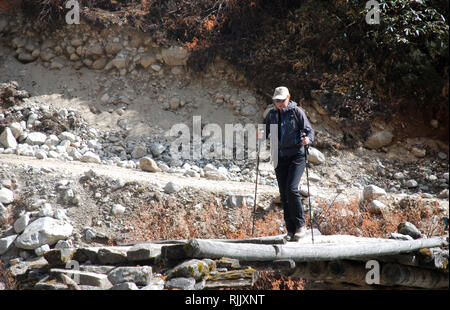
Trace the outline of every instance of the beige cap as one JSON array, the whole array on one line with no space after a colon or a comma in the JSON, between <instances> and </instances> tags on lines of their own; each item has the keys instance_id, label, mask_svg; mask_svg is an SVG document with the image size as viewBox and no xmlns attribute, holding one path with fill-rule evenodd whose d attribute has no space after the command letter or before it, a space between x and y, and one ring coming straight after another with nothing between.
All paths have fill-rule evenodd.
<instances>
[{"instance_id":1,"label":"beige cap","mask_svg":"<svg viewBox=\"0 0 450 310\"><path fill-rule=\"evenodd\" d=\"M286 87L280 86L282 87L277 87L274 92L272 99L275 100L283 100L287 98L290 94L289 95L289 91Z\"/></svg>"}]
</instances>

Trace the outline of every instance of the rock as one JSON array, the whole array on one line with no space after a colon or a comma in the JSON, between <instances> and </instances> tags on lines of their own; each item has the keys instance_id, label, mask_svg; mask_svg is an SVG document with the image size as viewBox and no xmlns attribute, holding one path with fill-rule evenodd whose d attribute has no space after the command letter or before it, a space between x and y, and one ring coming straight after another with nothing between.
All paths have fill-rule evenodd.
<instances>
[{"instance_id":1,"label":"rock","mask_svg":"<svg viewBox=\"0 0 450 310\"><path fill-rule=\"evenodd\" d=\"M15 221L13 226L16 233L22 233L24 230L28 225L30 221L30 218L28 213L25 214L21 216Z\"/></svg>"},{"instance_id":2,"label":"rock","mask_svg":"<svg viewBox=\"0 0 450 310\"><path fill-rule=\"evenodd\" d=\"M10 124L9 127L15 139L17 139L22 135L24 128L18 122L14 122Z\"/></svg>"},{"instance_id":3,"label":"rock","mask_svg":"<svg viewBox=\"0 0 450 310\"><path fill-rule=\"evenodd\" d=\"M112 65L118 69L119 70L126 68L127 63L125 54L120 53L118 54L117 54L115 58L111 61Z\"/></svg>"},{"instance_id":4,"label":"rock","mask_svg":"<svg viewBox=\"0 0 450 310\"><path fill-rule=\"evenodd\" d=\"M155 55L153 54L146 54L142 56L141 55L140 63L142 67L146 69L153 64L157 62L157 59Z\"/></svg>"},{"instance_id":5,"label":"rock","mask_svg":"<svg viewBox=\"0 0 450 310\"><path fill-rule=\"evenodd\" d=\"M13 235L2 238L0 238L0 255L2 255L6 253L9 249L16 239L18 235Z\"/></svg>"},{"instance_id":6,"label":"rock","mask_svg":"<svg viewBox=\"0 0 450 310\"><path fill-rule=\"evenodd\" d=\"M63 68L64 66L63 61L60 59L53 59L50 64L50 67L49 68L53 70L59 70Z\"/></svg>"},{"instance_id":7,"label":"rock","mask_svg":"<svg viewBox=\"0 0 450 310\"><path fill-rule=\"evenodd\" d=\"M108 59L106 58L100 58L93 62L92 67L93 69L98 70L102 70L106 65L108 61Z\"/></svg>"},{"instance_id":8,"label":"rock","mask_svg":"<svg viewBox=\"0 0 450 310\"><path fill-rule=\"evenodd\" d=\"M122 49L122 44L121 44L117 42L109 42L105 47L105 52L106 50L107 55L114 56Z\"/></svg>"},{"instance_id":9,"label":"rock","mask_svg":"<svg viewBox=\"0 0 450 310\"><path fill-rule=\"evenodd\" d=\"M45 244L39 247L34 250L36 255L39 256L43 256L44 254L45 253L50 250L50 248L48 244Z\"/></svg>"},{"instance_id":10,"label":"rock","mask_svg":"<svg viewBox=\"0 0 450 310\"><path fill-rule=\"evenodd\" d=\"M310 162L317 165L323 164L325 161L325 156L320 151L313 147L309 147L309 153L307 158L309 162Z\"/></svg>"},{"instance_id":11,"label":"rock","mask_svg":"<svg viewBox=\"0 0 450 310\"><path fill-rule=\"evenodd\" d=\"M152 278L152 268L149 266L145 266L141 267L119 267L114 269L108 273L108 278L111 283L115 285L116 284L127 282L132 282L138 285L144 286L149 284Z\"/></svg>"},{"instance_id":12,"label":"rock","mask_svg":"<svg viewBox=\"0 0 450 310\"><path fill-rule=\"evenodd\" d=\"M378 149L391 143L394 135L389 131L385 130L384 131L380 131L375 133L368 138L365 143L365 146L370 149Z\"/></svg>"},{"instance_id":13,"label":"rock","mask_svg":"<svg viewBox=\"0 0 450 310\"><path fill-rule=\"evenodd\" d=\"M438 157L443 160L447 159L447 154L443 152L438 152Z\"/></svg>"},{"instance_id":14,"label":"rock","mask_svg":"<svg viewBox=\"0 0 450 310\"><path fill-rule=\"evenodd\" d=\"M111 210L111 213L114 215L123 215L125 212L126 208L123 206L119 204L114 204Z\"/></svg>"},{"instance_id":15,"label":"rock","mask_svg":"<svg viewBox=\"0 0 450 310\"><path fill-rule=\"evenodd\" d=\"M27 226L23 232L15 241L15 246L22 249L33 250L37 248L42 245L47 244L51 245L55 244L58 240L64 240L70 237L74 228L68 223L48 217L43 217L39 218Z\"/></svg>"},{"instance_id":16,"label":"rock","mask_svg":"<svg viewBox=\"0 0 450 310\"><path fill-rule=\"evenodd\" d=\"M72 133L67 131L65 131L60 134L59 134L58 138L63 141L66 140L68 140L73 143L76 142L77 139L75 134Z\"/></svg>"},{"instance_id":17,"label":"rock","mask_svg":"<svg viewBox=\"0 0 450 310\"><path fill-rule=\"evenodd\" d=\"M36 158L39 159L47 159L47 153L45 151L41 150L37 150L35 153Z\"/></svg>"},{"instance_id":18,"label":"rock","mask_svg":"<svg viewBox=\"0 0 450 310\"><path fill-rule=\"evenodd\" d=\"M386 205L381 202L377 200L372 200L369 204L368 206L369 210L370 213L375 214L382 214L382 212L386 210Z\"/></svg>"},{"instance_id":19,"label":"rock","mask_svg":"<svg viewBox=\"0 0 450 310\"><path fill-rule=\"evenodd\" d=\"M417 180L416 182L414 179L409 179L411 180L406 181L404 185L406 186L404 187L410 188L414 188L418 186Z\"/></svg>"},{"instance_id":20,"label":"rock","mask_svg":"<svg viewBox=\"0 0 450 310\"><path fill-rule=\"evenodd\" d=\"M172 48L164 49L161 54L163 60L167 65L172 66L185 66L189 55L187 49L186 49L182 47L170 47Z\"/></svg>"},{"instance_id":21,"label":"rock","mask_svg":"<svg viewBox=\"0 0 450 310\"><path fill-rule=\"evenodd\" d=\"M408 240L413 240L413 238L411 236L398 233L391 233L389 239L401 240L410 241Z\"/></svg>"},{"instance_id":22,"label":"rock","mask_svg":"<svg viewBox=\"0 0 450 310\"><path fill-rule=\"evenodd\" d=\"M161 155L165 150L166 149L165 146L160 143L152 143L150 146L150 151L152 152L153 156L157 157Z\"/></svg>"},{"instance_id":23,"label":"rock","mask_svg":"<svg viewBox=\"0 0 450 310\"><path fill-rule=\"evenodd\" d=\"M449 189L445 189L443 190L438 194L438 198L443 199L449 198Z\"/></svg>"},{"instance_id":24,"label":"rock","mask_svg":"<svg viewBox=\"0 0 450 310\"><path fill-rule=\"evenodd\" d=\"M153 159L149 157L144 157L140 159L139 163L140 167L143 171L152 172L160 172L161 170Z\"/></svg>"},{"instance_id":25,"label":"rock","mask_svg":"<svg viewBox=\"0 0 450 310\"><path fill-rule=\"evenodd\" d=\"M180 104L180 99L176 97L172 98L171 98L169 102L169 108L172 112L173 111L179 108Z\"/></svg>"},{"instance_id":26,"label":"rock","mask_svg":"<svg viewBox=\"0 0 450 310\"><path fill-rule=\"evenodd\" d=\"M85 56L102 56L104 52L104 50L102 46L101 46L99 42L93 42L87 47Z\"/></svg>"},{"instance_id":27,"label":"rock","mask_svg":"<svg viewBox=\"0 0 450 310\"><path fill-rule=\"evenodd\" d=\"M32 62L38 58L34 55L30 53L24 52L20 53L17 58L17 59L23 63L27 63Z\"/></svg>"},{"instance_id":28,"label":"rock","mask_svg":"<svg viewBox=\"0 0 450 310\"><path fill-rule=\"evenodd\" d=\"M177 278L173 278L166 282L165 287L165 288L170 289L192 290L193 290L196 282L194 278L190 278L178 277Z\"/></svg>"},{"instance_id":29,"label":"rock","mask_svg":"<svg viewBox=\"0 0 450 310\"><path fill-rule=\"evenodd\" d=\"M228 171L223 169L218 169L211 164L207 164L204 168L204 170L205 178L215 180L228 180Z\"/></svg>"},{"instance_id":30,"label":"rock","mask_svg":"<svg viewBox=\"0 0 450 310\"><path fill-rule=\"evenodd\" d=\"M257 112L257 108L253 105L248 104L250 105L245 105L241 110L240 112L242 116L252 116L256 114Z\"/></svg>"},{"instance_id":31,"label":"rock","mask_svg":"<svg viewBox=\"0 0 450 310\"><path fill-rule=\"evenodd\" d=\"M411 151L411 153L415 156L419 158L422 158L426 156L426 150L424 149L420 149L416 147L413 147Z\"/></svg>"},{"instance_id":32,"label":"rock","mask_svg":"<svg viewBox=\"0 0 450 310\"><path fill-rule=\"evenodd\" d=\"M6 148L11 148L15 149L17 146L17 142L10 128L8 127L6 127L2 134L0 136L0 144L4 146Z\"/></svg>"},{"instance_id":33,"label":"rock","mask_svg":"<svg viewBox=\"0 0 450 310\"><path fill-rule=\"evenodd\" d=\"M120 283L115 285L110 288L110 290L139 290L139 289L135 283L131 282L123 282L125 283Z\"/></svg>"},{"instance_id":34,"label":"rock","mask_svg":"<svg viewBox=\"0 0 450 310\"><path fill-rule=\"evenodd\" d=\"M40 145L44 144L47 138L48 137L44 134L39 132L31 132L33 133L29 133L26 140L26 143L30 145Z\"/></svg>"},{"instance_id":35,"label":"rock","mask_svg":"<svg viewBox=\"0 0 450 310\"><path fill-rule=\"evenodd\" d=\"M88 285L98 287L104 289L108 289L112 287L112 285L105 274L100 274L92 272L76 270L72 269L62 269L52 268L49 273L52 275L64 274L73 279L76 279L79 285Z\"/></svg>"},{"instance_id":36,"label":"rock","mask_svg":"<svg viewBox=\"0 0 450 310\"><path fill-rule=\"evenodd\" d=\"M132 158L137 159L141 158L147 155L147 148L145 145L139 144L135 146L131 154Z\"/></svg>"},{"instance_id":37,"label":"rock","mask_svg":"<svg viewBox=\"0 0 450 310\"><path fill-rule=\"evenodd\" d=\"M209 274L209 268L208 264L201 260L195 259L191 259L180 264L168 271L167 277L169 279L181 277L188 278L193 278L196 280L200 280L206 278Z\"/></svg>"},{"instance_id":38,"label":"rock","mask_svg":"<svg viewBox=\"0 0 450 310\"><path fill-rule=\"evenodd\" d=\"M368 185L370 186L366 186L363 191L363 198L364 200L369 201L386 196L386 191L383 189L374 185Z\"/></svg>"},{"instance_id":39,"label":"rock","mask_svg":"<svg viewBox=\"0 0 450 310\"><path fill-rule=\"evenodd\" d=\"M165 193L170 194L178 192L181 188L180 186L172 182L168 182L164 188Z\"/></svg>"},{"instance_id":40,"label":"rock","mask_svg":"<svg viewBox=\"0 0 450 310\"><path fill-rule=\"evenodd\" d=\"M4 187L0 188L0 203L7 205L8 204L12 203L14 200L14 193L10 190L7 188Z\"/></svg>"},{"instance_id":41,"label":"rock","mask_svg":"<svg viewBox=\"0 0 450 310\"><path fill-rule=\"evenodd\" d=\"M81 160L82 162L95 163L101 163L101 161L100 157L96 154L90 151L88 151L82 155Z\"/></svg>"},{"instance_id":42,"label":"rock","mask_svg":"<svg viewBox=\"0 0 450 310\"><path fill-rule=\"evenodd\" d=\"M301 184L299 188L299 192L302 196L307 197L310 195L313 196L317 196L318 194L316 188L310 185L309 189L309 193L308 194L308 189L307 184Z\"/></svg>"},{"instance_id":43,"label":"rock","mask_svg":"<svg viewBox=\"0 0 450 310\"><path fill-rule=\"evenodd\" d=\"M159 250L154 246L150 244L139 244L132 246L127 252L127 260L131 262L140 261L146 261L151 260L156 258L156 256L160 254L160 250Z\"/></svg>"},{"instance_id":44,"label":"rock","mask_svg":"<svg viewBox=\"0 0 450 310\"><path fill-rule=\"evenodd\" d=\"M406 222L399 224L397 229L398 233L411 236L414 239L420 238L421 237L421 233L419 229L413 224L409 222Z\"/></svg>"},{"instance_id":45,"label":"rock","mask_svg":"<svg viewBox=\"0 0 450 310\"><path fill-rule=\"evenodd\" d=\"M227 206L234 208L240 207L245 203L247 203L247 198L251 198L250 199L252 198L248 196L236 195L233 194L229 196L227 200Z\"/></svg>"},{"instance_id":46,"label":"rock","mask_svg":"<svg viewBox=\"0 0 450 310\"><path fill-rule=\"evenodd\" d=\"M152 70L157 71L155 72L160 72L162 68L160 65L156 64L152 64L151 66Z\"/></svg>"},{"instance_id":47,"label":"rock","mask_svg":"<svg viewBox=\"0 0 450 310\"><path fill-rule=\"evenodd\" d=\"M153 278L147 286L141 288L141 290L163 290L164 288L164 280L160 278Z\"/></svg>"},{"instance_id":48,"label":"rock","mask_svg":"<svg viewBox=\"0 0 450 310\"><path fill-rule=\"evenodd\" d=\"M394 174L394 178L398 180L403 180L405 177L403 173L402 172L398 172Z\"/></svg>"}]
</instances>

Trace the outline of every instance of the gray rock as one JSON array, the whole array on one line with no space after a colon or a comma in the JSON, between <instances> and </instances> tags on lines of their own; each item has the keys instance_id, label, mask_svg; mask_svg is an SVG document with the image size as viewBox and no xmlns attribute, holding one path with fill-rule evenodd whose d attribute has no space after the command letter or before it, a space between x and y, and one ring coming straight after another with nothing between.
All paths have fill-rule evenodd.
<instances>
[{"instance_id":1,"label":"gray rock","mask_svg":"<svg viewBox=\"0 0 450 310\"><path fill-rule=\"evenodd\" d=\"M417 180L416 182L414 179L409 179L411 180L406 181L404 185L406 186L404 187L410 188L414 188L418 186Z\"/></svg>"},{"instance_id":2,"label":"gray rock","mask_svg":"<svg viewBox=\"0 0 450 310\"><path fill-rule=\"evenodd\" d=\"M40 145L44 144L47 138L47 137L44 133L36 132L32 132L28 134L26 141L27 144L32 145Z\"/></svg>"},{"instance_id":3,"label":"gray rock","mask_svg":"<svg viewBox=\"0 0 450 310\"><path fill-rule=\"evenodd\" d=\"M326 161L324 154L320 152L320 151L313 147L309 147L309 153L307 158L309 162L318 165L325 163L325 159Z\"/></svg>"},{"instance_id":4,"label":"gray rock","mask_svg":"<svg viewBox=\"0 0 450 310\"><path fill-rule=\"evenodd\" d=\"M399 224L397 229L398 233L411 236L414 239L420 238L421 237L421 233L419 229L413 224L409 222L406 222Z\"/></svg>"},{"instance_id":5,"label":"gray rock","mask_svg":"<svg viewBox=\"0 0 450 310\"><path fill-rule=\"evenodd\" d=\"M394 174L394 178L398 180L403 180L405 177L403 173L402 172L398 172Z\"/></svg>"},{"instance_id":6,"label":"gray rock","mask_svg":"<svg viewBox=\"0 0 450 310\"><path fill-rule=\"evenodd\" d=\"M132 158L137 159L141 158L147 155L147 147L145 145L139 144L137 145L136 145L131 154Z\"/></svg>"},{"instance_id":7,"label":"gray rock","mask_svg":"<svg viewBox=\"0 0 450 310\"><path fill-rule=\"evenodd\" d=\"M153 156L157 157L161 155L165 150L166 149L165 146L160 143L153 143L150 145L150 149L153 155Z\"/></svg>"},{"instance_id":8,"label":"gray rock","mask_svg":"<svg viewBox=\"0 0 450 310\"><path fill-rule=\"evenodd\" d=\"M164 188L165 193L170 194L178 192L181 188L180 186L172 182L168 182Z\"/></svg>"},{"instance_id":9,"label":"gray rock","mask_svg":"<svg viewBox=\"0 0 450 310\"><path fill-rule=\"evenodd\" d=\"M378 198L386 196L386 191L383 189L374 185L368 185L370 186L366 186L363 191L363 199L367 201L373 200Z\"/></svg>"},{"instance_id":10,"label":"gray rock","mask_svg":"<svg viewBox=\"0 0 450 310\"><path fill-rule=\"evenodd\" d=\"M413 147L411 151L411 153L415 156L419 158L422 158L426 156L426 150L424 149L420 149L416 147Z\"/></svg>"},{"instance_id":11,"label":"gray rock","mask_svg":"<svg viewBox=\"0 0 450 310\"><path fill-rule=\"evenodd\" d=\"M139 290L139 289L135 283L131 282L123 282L125 283L120 283L115 285L110 288L110 290Z\"/></svg>"},{"instance_id":12,"label":"gray rock","mask_svg":"<svg viewBox=\"0 0 450 310\"><path fill-rule=\"evenodd\" d=\"M90 151L88 151L82 155L81 160L82 162L95 163L101 163L101 161L100 157L96 154Z\"/></svg>"},{"instance_id":13,"label":"gray rock","mask_svg":"<svg viewBox=\"0 0 450 310\"><path fill-rule=\"evenodd\" d=\"M2 255L7 252L16 239L18 235L12 235L2 238L0 238L0 255Z\"/></svg>"},{"instance_id":14,"label":"gray rock","mask_svg":"<svg viewBox=\"0 0 450 310\"><path fill-rule=\"evenodd\" d=\"M30 222L30 218L28 213L25 214L21 216L15 221L13 226L16 233L22 233L26 227L29 223Z\"/></svg>"},{"instance_id":15,"label":"gray rock","mask_svg":"<svg viewBox=\"0 0 450 310\"><path fill-rule=\"evenodd\" d=\"M6 127L2 134L0 136L0 144L4 146L6 148L11 148L15 149L17 146L17 142L10 128L8 127Z\"/></svg>"},{"instance_id":16,"label":"gray rock","mask_svg":"<svg viewBox=\"0 0 450 310\"><path fill-rule=\"evenodd\" d=\"M186 278L193 278L196 280L200 280L206 278L209 274L209 268L208 264L201 260L195 259L191 259L180 264L175 267L169 271L167 275L169 279L181 277Z\"/></svg>"},{"instance_id":17,"label":"gray rock","mask_svg":"<svg viewBox=\"0 0 450 310\"><path fill-rule=\"evenodd\" d=\"M149 284L144 287L141 288L141 290L163 290L164 288L164 280L160 278L153 278L150 282Z\"/></svg>"},{"instance_id":18,"label":"gray rock","mask_svg":"<svg viewBox=\"0 0 450 310\"><path fill-rule=\"evenodd\" d=\"M111 212L112 214L117 216L118 215L123 215L125 212L126 208L120 204L114 204L111 210Z\"/></svg>"},{"instance_id":19,"label":"gray rock","mask_svg":"<svg viewBox=\"0 0 450 310\"><path fill-rule=\"evenodd\" d=\"M165 283L165 288L170 289L192 290L193 290L195 285L196 281L194 278L190 278L178 277L177 278L173 278L169 280Z\"/></svg>"},{"instance_id":20,"label":"gray rock","mask_svg":"<svg viewBox=\"0 0 450 310\"><path fill-rule=\"evenodd\" d=\"M438 194L438 198L442 199L449 198L449 189L445 189L443 190Z\"/></svg>"},{"instance_id":21,"label":"gray rock","mask_svg":"<svg viewBox=\"0 0 450 310\"><path fill-rule=\"evenodd\" d=\"M386 210L387 206L380 201L376 200L372 200L369 204L368 206L369 210L372 214L380 214L384 211Z\"/></svg>"},{"instance_id":22,"label":"gray rock","mask_svg":"<svg viewBox=\"0 0 450 310\"><path fill-rule=\"evenodd\" d=\"M116 284L127 282L132 282L138 285L144 286L149 284L152 278L152 268L149 266L145 266L141 267L118 267L114 269L108 273L108 278L111 283L115 285Z\"/></svg>"},{"instance_id":23,"label":"gray rock","mask_svg":"<svg viewBox=\"0 0 450 310\"><path fill-rule=\"evenodd\" d=\"M43 256L45 252L49 251L50 249L49 245L47 244L45 244L39 247L34 250L36 255L39 256Z\"/></svg>"},{"instance_id":24,"label":"gray rock","mask_svg":"<svg viewBox=\"0 0 450 310\"><path fill-rule=\"evenodd\" d=\"M398 233L391 233L389 239L401 240L410 241L408 240L413 240L413 238L411 236Z\"/></svg>"},{"instance_id":25,"label":"gray rock","mask_svg":"<svg viewBox=\"0 0 450 310\"><path fill-rule=\"evenodd\" d=\"M58 240L64 240L70 237L74 228L68 223L48 217L43 217L36 220L27 226L23 232L15 241L16 247L23 249L33 250L42 245L47 244L51 245L55 244Z\"/></svg>"},{"instance_id":26,"label":"gray rock","mask_svg":"<svg viewBox=\"0 0 450 310\"><path fill-rule=\"evenodd\" d=\"M394 136L390 131L384 130L385 131L380 131L375 133L368 138L365 143L365 146L370 149L377 149L387 145L391 143Z\"/></svg>"},{"instance_id":27,"label":"gray rock","mask_svg":"<svg viewBox=\"0 0 450 310\"><path fill-rule=\"evenodd\" d=\"M10 124L9 127L14 137L17 139L22 135L24 128L18 122L14 122Z\"/></svg>"},{"instance_id":28,"label":"gray rock","mask_svg":"<svg viewBox=\"0 0 450 310\"><path fill-rule=\"evenodd\" d=\"M247 105L243 107L240 112L242 116L252 116L256 114L257 112L257 110L255 106L253 105Z\"/></svg>"},{"instance_id":29,"label":"gray rock","mask_svg":"<svg viewBox=\"0 0 450 310\"><path fill-rule=\"evenodd\" d=\"M14 193L10 190L7 188L4 187L0 188L0 203L7 205L8 204L12 203L14 200Z\"/></svg>"}]
</instances>

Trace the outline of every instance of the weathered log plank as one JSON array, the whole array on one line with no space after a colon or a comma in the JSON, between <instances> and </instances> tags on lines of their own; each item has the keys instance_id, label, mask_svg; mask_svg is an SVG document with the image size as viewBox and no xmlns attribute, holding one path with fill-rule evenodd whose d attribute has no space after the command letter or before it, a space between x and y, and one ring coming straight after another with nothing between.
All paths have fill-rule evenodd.
<instances>
[{"instance_id":1,"label":"weathered log plank","mask_svg":"<svg viewBox=\"0 0 450 310\"><path fill-rule=\"evenodd\" d=\"M366 282L366 276L368 271L365 267L365 263L352 261L330 261L328 262L314 262L302 263L297 266L295 271L292 276L296 278L301 278L312 281L326 281L332 283L347 283L362 286L399 286L420 288L433 289L449 288L449 281L448 274L432 270L424 269L392 263L381 264L379 284L371 285Z\"/></svg>"},{"instance_id":2,"label":"weathered log plank","mask_svg":"<svg viewBox=\"0 0 450 310\"><path fill-rule=\"evenodd\" d=\"M197 239L191 239L184 245L181 253L179 246L177 250L177 257L184 253L185 258L206 258L217 259L223 257L235 258L241 261L249 262L254 261L272 261L282 259L291 259L296 262L319 261L326 261L348 259L372 258L381 256L412 252L420 249L440 246L445 243L444 239L437 237L436 238L420 239L408 241L399 241L395 240L379 242L340 244L327 244L323 245L319 244L312 245L296 243L288 243L284 245L272 245L229 243ZM169 246L165 250L165 255L170 254L171 250Z\"/></svg>"}]
</instances>

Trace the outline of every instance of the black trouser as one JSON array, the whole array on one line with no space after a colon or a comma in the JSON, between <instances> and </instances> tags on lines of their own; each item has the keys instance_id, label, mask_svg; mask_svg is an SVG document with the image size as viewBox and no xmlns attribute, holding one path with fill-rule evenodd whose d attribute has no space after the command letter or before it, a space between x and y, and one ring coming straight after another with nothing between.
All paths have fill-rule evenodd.
<instances>
[{"instance_id":1,"label":"black trouser","mask_svg":"<svg viewBox=\"0 0 450 310\"><path fill-rule=\"evenodd\" d=\"M298 190L298 186L306 165L305 157L303 154L300 154L289 157L280 157L275 171L279 188L281 201L283 208L286 227L288 233L293 233L300 227L305 226L305 220L303 214L303 209L300 194Z\"/></svg>"}]
</instances>

